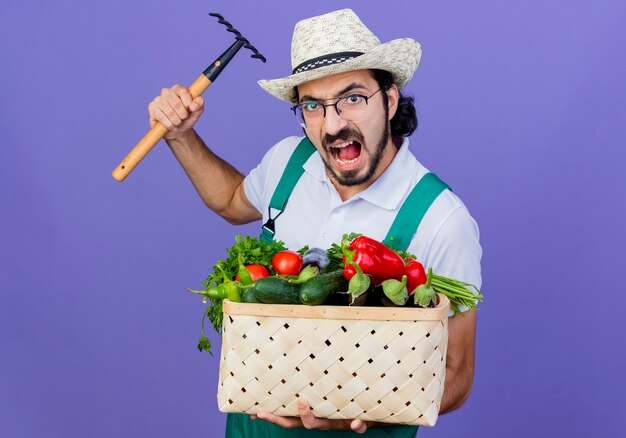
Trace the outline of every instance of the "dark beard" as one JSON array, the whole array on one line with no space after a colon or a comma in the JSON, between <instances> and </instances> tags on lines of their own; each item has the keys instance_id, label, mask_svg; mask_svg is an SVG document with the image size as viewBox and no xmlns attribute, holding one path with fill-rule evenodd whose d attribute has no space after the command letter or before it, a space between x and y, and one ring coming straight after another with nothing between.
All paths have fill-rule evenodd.
<instances>
[{"instance_id":1,"label":"dark beard","mask_svg":"<svg viewBox=\"0 0 626 438\"><path fill-rule=\"evenodd\" d=\"M342 172L339 175L326 159L323 158L324 165L335 181L343 186L355 186L363 184L369 181L373 176L376 171L381 160L389 139L390 133L389 125L387 124L380 138L376 148L369 161L366 173L361 176L358 175L359 169ZM363 147L362 134L346 127L337 134L332 136L327 135L324 139L324 146L328 155L333 156L325 145L337 140L345 140L349 138L357 138Z\"/></svg>"}]
</instances>

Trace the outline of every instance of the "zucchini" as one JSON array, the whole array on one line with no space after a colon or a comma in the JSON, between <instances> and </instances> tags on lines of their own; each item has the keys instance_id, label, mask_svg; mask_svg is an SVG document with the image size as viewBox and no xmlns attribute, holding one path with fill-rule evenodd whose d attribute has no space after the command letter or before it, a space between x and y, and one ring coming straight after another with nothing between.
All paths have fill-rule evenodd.
<instances>
[{"instance_id":1,"label":"zucchini","mask_svg":"<svg viewBox=\"0 0 626 438\"><path fill-rule=\"evenodd\" d=\"M343 270L339 270L319 275L306 281L300 288L300 293L299 297L301 302L308 305L319 305L325 303L332 294L336 292L343 292L348 290L348 281L343 274Z\"/></svg>"},{"instance_id":2,"label":"zucchini","mask_svg":"<svg viewBox=\"0 0 626 438\"><path fill-rule=\"evenodd\" d=\"M260 303L260 302L256 297L255 292L254 294L254 289L250 288L243 291L242 296L242 302L247 303Z\"/></svg>"},{"instance_id":3,"label":"zucchini","mask_svg":"<svg viewBox=\"0 0 626 438\"><path fill-rule=\"evenodd\" d=\"M262 303L269 304L301 304L299 297L299 286L288 282L289 281L276 277L265 277L256 280L253 287L250 289L254 291L255 298Z\"/></svg>"}]
</instances>

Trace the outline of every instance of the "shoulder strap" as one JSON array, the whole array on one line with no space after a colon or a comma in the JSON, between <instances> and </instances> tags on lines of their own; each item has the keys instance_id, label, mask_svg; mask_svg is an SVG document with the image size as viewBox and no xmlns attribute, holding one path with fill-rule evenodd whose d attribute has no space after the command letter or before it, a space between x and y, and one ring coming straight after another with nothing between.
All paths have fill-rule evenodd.
<instances>
[{"instance_id":1,"label":"shoulder strap","mask_svg":"<svg viewBox=\"0 0 626 438\"><path fill-rule=\"evenodd\" d=\"M316 149L306 136L300 142L292 154L285 168L277 186L272 196L268 209L268 221L263 225L260 240L266 242L272 242L275 232L275 221L285 208L288 200L295 186L304 172L303 166ZM272 218L272 209L278 210L276 215Z\"/></svg>"},{"instance_id":2,"label":"shoulder strap","mask_svg":"<svg viewBox=\"0 0 626 438\"><path fill-rule=\"evenodd\" d=\"M412 190L400 209L383 242L388 246L398 250L406 251L424 216L429 208L442 191L451 188L433 173L426 173Z\"/></svg>"}]
</instances>

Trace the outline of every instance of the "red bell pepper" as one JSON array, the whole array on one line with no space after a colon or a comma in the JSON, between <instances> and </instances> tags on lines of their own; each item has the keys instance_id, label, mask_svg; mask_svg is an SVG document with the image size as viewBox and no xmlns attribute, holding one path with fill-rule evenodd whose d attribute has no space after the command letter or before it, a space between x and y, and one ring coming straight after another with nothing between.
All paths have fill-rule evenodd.
<instances>
[{"instance_id":1,"label":"red bell pepper","mask_svg":"<svg viewBox=\"0 0 626 438\"><path fill-rule=\"evenodd\" d=\"M354 262L360 267L364 274L369 276L373 285L377 285L388 279L392 279L400 280L405 273L405 264L402 258L384 244L373 239L363 236L359 236L350 243L347 249L344 246L344 277L349 280L357 273L355 267L349 263Z\"/></svg>"},{"instance_id":2,"label":"red bell pepper","mask_svg":"<svg viewBox=\"0 0 626 438\"><path fill-rule=\"evenodd\" d=\"M407 277L407 289L410 296L413 293L417 287L427 282L427 276L424 268L422 264L416 260L410 258L406 258L407 265L405 269L405 274Z\"/></svg>"}]
</instances>

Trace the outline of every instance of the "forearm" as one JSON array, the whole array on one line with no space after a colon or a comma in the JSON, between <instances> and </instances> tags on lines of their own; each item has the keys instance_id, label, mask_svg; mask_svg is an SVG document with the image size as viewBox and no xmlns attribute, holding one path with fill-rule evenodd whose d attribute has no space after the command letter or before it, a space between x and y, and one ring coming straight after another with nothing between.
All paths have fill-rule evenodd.
<instances>
[{"instance_id":1,"label":"forearm","mask_svg":"<svg viewBox=\"0 0 626 438\"><path fill-rule=\"evenodd\" d=\"M243 194L243 184L244 176L231 165L212 152L194 130L189 130L186 134L166 141L168 145L188 176L203 201L209 208L228 221L237 224L245 223L255 220L260 219L261 215L248 203Z\"/></svg>"},{"instance_id":2,"label":"forearm","mask_svg":"<svg viewBox=\"0 0 626 438\"><path fill-rule=\"evenodd\" d=\"M446 378L443 395L441 401L440 414L444 414L455 410L461 407L470 395L473 378L473 366L470 371L469 366L467 369L460 372L452 372L449 370L446 371Z\"/></svg>"},{"instance_id":3,"label":"forearm","mask_svg":"<svg viewBox=\"0 0 626 438\"><path fill-rule=\"evenodd\" d=\"M449 335L446 362L446 373L444 389L440 409L440 414L450 412L462 406L469 396L471 391L474 373L474 356L476 321L476 310L470 310L461 315L456 315L448 320Z\"/></svg>"}]
</instances>

